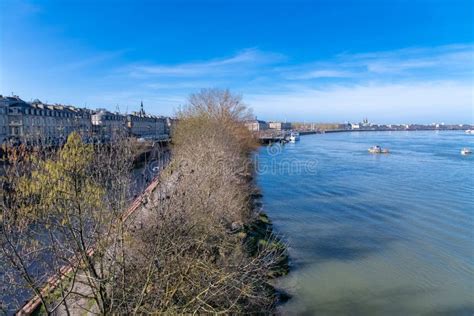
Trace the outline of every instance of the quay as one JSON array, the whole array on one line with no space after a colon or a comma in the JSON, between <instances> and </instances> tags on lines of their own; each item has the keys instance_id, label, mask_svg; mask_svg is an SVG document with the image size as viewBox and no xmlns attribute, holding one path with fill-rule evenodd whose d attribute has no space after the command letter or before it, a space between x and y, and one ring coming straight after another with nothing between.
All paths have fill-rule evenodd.
<instances>
[{"instance_id":1,"label":"quay","mask_svg":"<svg viewBox=\"0 0 474 316\"><path fill-rule=\"evenodd\" d=\"M457 130L473 130L474 126L469 124L438 124L434 123L430 124L374 124L369 122L367 118L359 123L345 123L341 124L337 123L309 123L265 121L256 119L245 121L246 127L255 134L261 144L268 144L282 142L286 141L285 136L287 136L292 132L297 132L301 135L332 133L355 132L393 131L434 131Z\"/></svg>"},{"instance_id":2,"label":"quay","mask_svg":"<svg viewBox=\"0 0 474 316\"><path fill-rule=\"evenodd\" d=\"M264 144L283 143L287 142L287 138L290 134L289 131L268 130L263 130L265 131L261 131L256 134L259 143Z\"/></svg>"},{"instance_id":3,"label":"quay","mask_svg":"<svg viewBox=\"0 0 474 316\"><path fill-rule=\"evenodd\" d=\"M301 135L320 134L323 132L319 131L309 131L287 130L282 131L274 130L264 130L266 131L261 131L257 134L258 140L261 144L263 144L284 143L288 142L289 137L291 134L291 132L297 132Z\"/></svg>"},{"instance_id":4,"label":"quay","mask_svg":"<svg viewBox=\"0 0 474 316\"><path fill-rule=\"evenodd\" d=\"M265 136L259 136L259 138L258 139L261 144L269 144L278 143L282 143L286 142L286 137L282 135L271 135L267 136L267 135Z\"/></svg>"}]
</instances>

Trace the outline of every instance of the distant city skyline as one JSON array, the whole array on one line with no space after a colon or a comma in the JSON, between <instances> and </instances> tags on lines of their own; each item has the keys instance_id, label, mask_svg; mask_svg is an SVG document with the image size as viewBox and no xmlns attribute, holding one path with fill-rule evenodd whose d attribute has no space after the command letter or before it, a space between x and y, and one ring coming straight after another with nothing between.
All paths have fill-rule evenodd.
<instances>
[{"instance_id":1,"label":"distant city skyline","mask_svg":"<svg viewBox=\"0 0 474 316\"><path fill-rule=\"evenodd\" d=\"M78 107L103 108L114 111L118 107L123 112L139 111L142 100L146 111L155 114L170 115L185 102L188 94L204 88L227 88L242 95L257 117L264 120L330 122L359 121L366 117L377 123L474 123L474 51L473 16L474 4L470 1L294 1L232 1L228 2L208 1L156 1L152 2L104 1L98 3L90 1L6 1L0 1L0 94L9 95L13 92L27 101L37 98L44 102L70 104Z\"/></svg>"}]
</instances>

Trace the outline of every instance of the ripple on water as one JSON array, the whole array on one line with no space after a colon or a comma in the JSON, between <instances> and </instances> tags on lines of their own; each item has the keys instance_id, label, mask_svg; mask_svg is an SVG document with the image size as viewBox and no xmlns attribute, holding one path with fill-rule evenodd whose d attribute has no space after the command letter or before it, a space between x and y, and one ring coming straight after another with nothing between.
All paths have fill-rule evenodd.
<instances>
[{"instance_id":1,"label":"ripple on water","mask_svg":"<svg viewBox=\"0 0 474 316\"><path fill-rule=\"evenodd\" d=\"M259 175L258 180L264 194L264 206L275 224L275 229L289 240L293 272L278 281L281 286L295 295L282 309L285 314L310 314L327 315L340 314L381 315L443 314L470 315L474 313L474 247L473 243L474 205L474 157L463 157L458 153L461 147L474 147L474 137L457 132L428 132L386 133L347 133L304 136L299 143L284 147L280 154L270 157L263 149L259 158L267 163L276 163L280 160L297 161L302 164L317 161L316 173L275 173ZM375 143L391 149L391 155L370 155L365 151Z\"/></svg>"}]
</instances>

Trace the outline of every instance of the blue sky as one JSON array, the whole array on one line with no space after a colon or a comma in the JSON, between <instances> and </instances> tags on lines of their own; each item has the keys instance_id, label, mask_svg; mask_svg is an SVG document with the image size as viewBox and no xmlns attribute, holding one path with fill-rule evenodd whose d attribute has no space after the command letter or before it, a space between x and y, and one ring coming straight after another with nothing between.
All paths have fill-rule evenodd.
<instances>
[{"instance_id":1,"label":"blue sky","mask_svg":"<svg viewBox=\"0 0 474 316\"><path fill-rule=\"evenodd\" d=\"M384 123L411 122L474 122L473 88L474 84L474 2L454 0L304 1L182 1L131 1L119 0L97 1L22 1L0 0L0 93L8 95L13 92L26 100L37 98L44 101L128 111L137 110L142 99L148 112L168 115L185 102L188 94L208 87L228 88L243 95L246 102L260 119L339 122L360 120L366 116L372 121Z\"/></svg>"}]
</instances>

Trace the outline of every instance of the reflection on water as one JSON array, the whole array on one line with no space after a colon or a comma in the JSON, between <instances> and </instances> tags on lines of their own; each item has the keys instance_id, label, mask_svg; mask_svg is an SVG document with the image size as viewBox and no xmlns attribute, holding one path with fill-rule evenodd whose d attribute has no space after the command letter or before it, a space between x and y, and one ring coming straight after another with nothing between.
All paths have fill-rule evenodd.
<instances>
[{"instance_id":1,"label":"reflection on water","mask_svg":"<svg viewBox=\"0 0 474 316\"><path fill-rule=\"evenodd\" d=\"M262 148L258 157L261 172L258 179L264 195L264 207L274 222L276 230L289 240L293 271L286 277L278 280L278 285L293 295L293 299L280 308L284 314L352 315L474 315L474 243L473 239L474 183L474 156L460 156L461 147L474 147L474 137L460 132L373 132L368 133L347 133L303 136L300 143L286 145L279 153ZM380 145L390 149L390 155L373 155L366 152L371 145ZM304 167L295 169L278 168L290 161L296 161ZM305 173L304 164L310 162L318 167Z\"/></svg>"}]
</instances>

